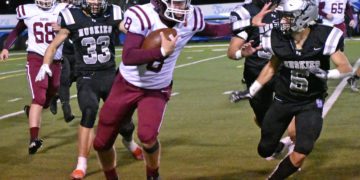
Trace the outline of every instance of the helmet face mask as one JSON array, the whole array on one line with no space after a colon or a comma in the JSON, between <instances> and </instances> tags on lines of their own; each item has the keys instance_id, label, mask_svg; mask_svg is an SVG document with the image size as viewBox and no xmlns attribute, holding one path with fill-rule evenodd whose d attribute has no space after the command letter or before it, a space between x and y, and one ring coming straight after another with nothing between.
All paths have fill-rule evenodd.
<instances>
[{"instance_id":1,"label":"helmet face mask","mask_svg":"<svg viewBox=\"0 0 360 180\"><path fill-rule=\"evenodd\" d=\"M107 0L83 0L82 5L83 10L92 16L94 16L94 17L102 15L106 10L107 6Z\"/></svg>"},{"instance_id":2,"label":"helmet face mask","mask_svg":"<svg viewBox=\"0 0 360 180\"><path fill-rule=\"evenodd\" d=\"M47 10L47 9L51 9L54 5L55 4L55 0L35 0L35 3L39 8Z\"/></svg>"},{"instance_id":3,"label":"helmet face mask","mask_svg":"<svg viewBox=\"0 0 360 180\"><path fill-rule=\"evenodd\" d=\"M279 27L282 32L287 35L291 34L293 32L301 32L307 27L316 23L317 22L315 22L318 16L318 9L314 1L312 0L281 0L280 4L279 5L276 10L278 13L279 19L277 27Z\"/></svg>"},{"instance_id":4,"label":"helmet face mask","mask_svg":"<svg viewBox=\"0 0 360 180\"><path fill-rule=\"evenodd\" d=\"M193 12L193 7L189 4L191 4L191 0L161 0L162 3L165 4L166 8L163 13L164 16L168 19L172 21L179 22L185 22L185 21L189 15Z\"/></svg>"}]
</instances>

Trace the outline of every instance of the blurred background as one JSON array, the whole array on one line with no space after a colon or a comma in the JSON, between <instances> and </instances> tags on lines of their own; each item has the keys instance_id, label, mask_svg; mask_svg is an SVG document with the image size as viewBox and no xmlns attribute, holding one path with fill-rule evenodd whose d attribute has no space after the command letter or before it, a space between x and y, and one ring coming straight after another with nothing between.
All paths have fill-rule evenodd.
<instances>
[{"instance_id":1,"label":"blurred background","mask_svg":"<svg viewBox=\"0 0 360 180\"><path fill-rule=\"evenodd\" d=\"M226 0L221 1L215 0L192 0L192 4L199 6L203 11L205 20L212 23L220 23L228 20L229 15L231 10L232 10L237 6L243 4L236 0ZM16 7L22 4L33 3L35 0L0 0L0 49L2 49L4 41L9 33L15 26L17 22L15 11ZM109 2L116 4L122 7L124 11L129 7L138 4L144 4L150 2L150 0L110 0ZM24 50L26 47L27 32L25 31L17 40L12 48L18 50ZM353 9L354 15L354 19L356 19L358 24L360 9L360 0L350 0L350 3ZM231 37L213 38L194 36L192 39L193 42L203 42L217 40L227 40ZM351 38L355 36L359 36L359 26L355 26L357 27L354 29L348 27L347 37ZM120 46L124 40L124 35L120 34L116 42ZM348 25L349 19L347 16L346 20ZM245 0L250 1L252 0Z\"/></svg>"}]
</instances>

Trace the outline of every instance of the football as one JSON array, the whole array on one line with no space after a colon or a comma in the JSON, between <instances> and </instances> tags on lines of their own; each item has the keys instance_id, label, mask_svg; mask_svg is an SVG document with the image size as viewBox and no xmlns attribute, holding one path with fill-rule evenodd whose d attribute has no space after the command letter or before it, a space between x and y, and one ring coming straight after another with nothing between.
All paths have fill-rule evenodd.
<instances>
[{"instance_id":1,"label":"football","mask_svg":"<svg viewBox=\"0 0 360 180\"><path fill-rule=\"evenodd\" d=\"M169 28L163 28L152 32L146 37L142 44L142 49L146 49L159 48L161 47L161 39L160 32L163 32L165 37L169 40L170 40L169 36L171 35L175 37L177 35L177 31L175 29Z\"/></svg>"}]
</instances>

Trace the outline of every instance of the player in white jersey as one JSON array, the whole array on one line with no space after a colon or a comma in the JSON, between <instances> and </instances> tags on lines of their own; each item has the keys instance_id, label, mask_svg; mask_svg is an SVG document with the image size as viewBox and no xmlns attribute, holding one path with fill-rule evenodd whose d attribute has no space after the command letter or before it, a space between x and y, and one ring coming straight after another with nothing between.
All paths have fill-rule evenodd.
<instances>
[{"instance_id":1,"label":"player in white jersey","mask_svg":"<svg viewBox=\"0 0 360 180\"><path fill-rule=\"evenodd\" d=\"M349 17L350 19L349 26L353 28L354 28L356 24L353 18L353 14L352 9L348 1L349 0L319 0L319 14L322 19L323 23L323 24L332 25L340 29L346 34L345 16L346 13Z\"/></svg>"},{"instance_id":2,"label":"player in white jersey","mask_svg":"<svg viewBox=\"0 0 360 180\"><path fill-rule=\"evenodd\" d=\"M16 10L19 21L14 30L10 34L0 55L1 60L9 58L9 49L16 39L16 37L26 29L28 30L27 66L26 64L27 72L27 77L32 96L32 100L29 115L30 139L29 150L29 154L34 154L42 145L42 140L38 138L41 119L42 108L48 108L50 100L56 93L59 85L61 66L60 61L62 48L58 49L54 58L55 63L45 69L41 68L43 56L47 47L52 41L55 36L55 30L57 26L56 22L59 14L62 9L66 8L67 4L61 3L56 3L55 0L35 0L35 4L30 4L20 5ZM52 73L52 76L46 77L43 81L35 82L35 78L38 71L46 71L51 69Z\"/></svg>"},{"instance_id":3,"label":"player in white jersey","mask_svg":"<svg viewBox=\"0 0 360 180\"><path fill-rule=\"evenodd\" d=\"M161 126L167 102L170 98L172 85L173 73L178 56L185 45L195 33L201 33L205 35L214 36L230 35L231 31L230 24L213 25L205 23L201 9L190 4L191 0L151 0L151 3L138 6L133 6L126 11L124 17L124 24L127 32L122 55L123 59L120 67L120 71L115 80L109 96L100 112L99 124L94 142L94 147L97 151L105 174L107 179L117 179L117 174L115 170L116 164L116 155L113 146L118 129L130 119L137 108L138 116L138 137L142 144L146 168L146 175L148 179L159 179L160 151L160 144L157 137ZM143 49L141 47L144 40L150 33L161 28L174 28L177 32L177 36L168 41L162 34L161 48Z\"/></svg>"}]
</instances>

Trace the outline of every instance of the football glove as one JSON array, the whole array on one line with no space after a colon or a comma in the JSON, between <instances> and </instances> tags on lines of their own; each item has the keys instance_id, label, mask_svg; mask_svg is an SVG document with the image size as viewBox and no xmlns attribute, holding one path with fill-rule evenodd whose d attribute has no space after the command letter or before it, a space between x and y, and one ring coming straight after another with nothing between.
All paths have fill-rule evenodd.
<instances>
[{"instance_id":1,"label":"football glove","mask_svg":"<svg viewBox=\"0 0 360 180\"><path fill-rule=\"evenodd\" d=\"M36 81L41 81L45 79L46 74L48 74L51 78L52 74L52 71L50 69L48 64L43 64L40 69L36 77L35 81L38 82Z\"/></svg>"},{"instance_id":2,"label":"football glove","mask_svg":"<svg viewBox=\"0 0 360 180\"><path fill-rule=\"evenodd\" d=\"M317 77L324 80L327 80L328 76L327 78L328 72L320 68L316 67L312 67L308 69L309 72L313 74Z\"/></svg>"},{"instance_id":3,"label":"football glove","mask_svg":"<svg viewBox=\"0 0 360 180\"><path fill-rule=\"evenodd\" d=\"M229 99L231 103L236 103L242 100L251 99L252 97L249 92L249 90L245 90L243 91L234 91L230 94Z\"/></svg>"}]
</instances>

